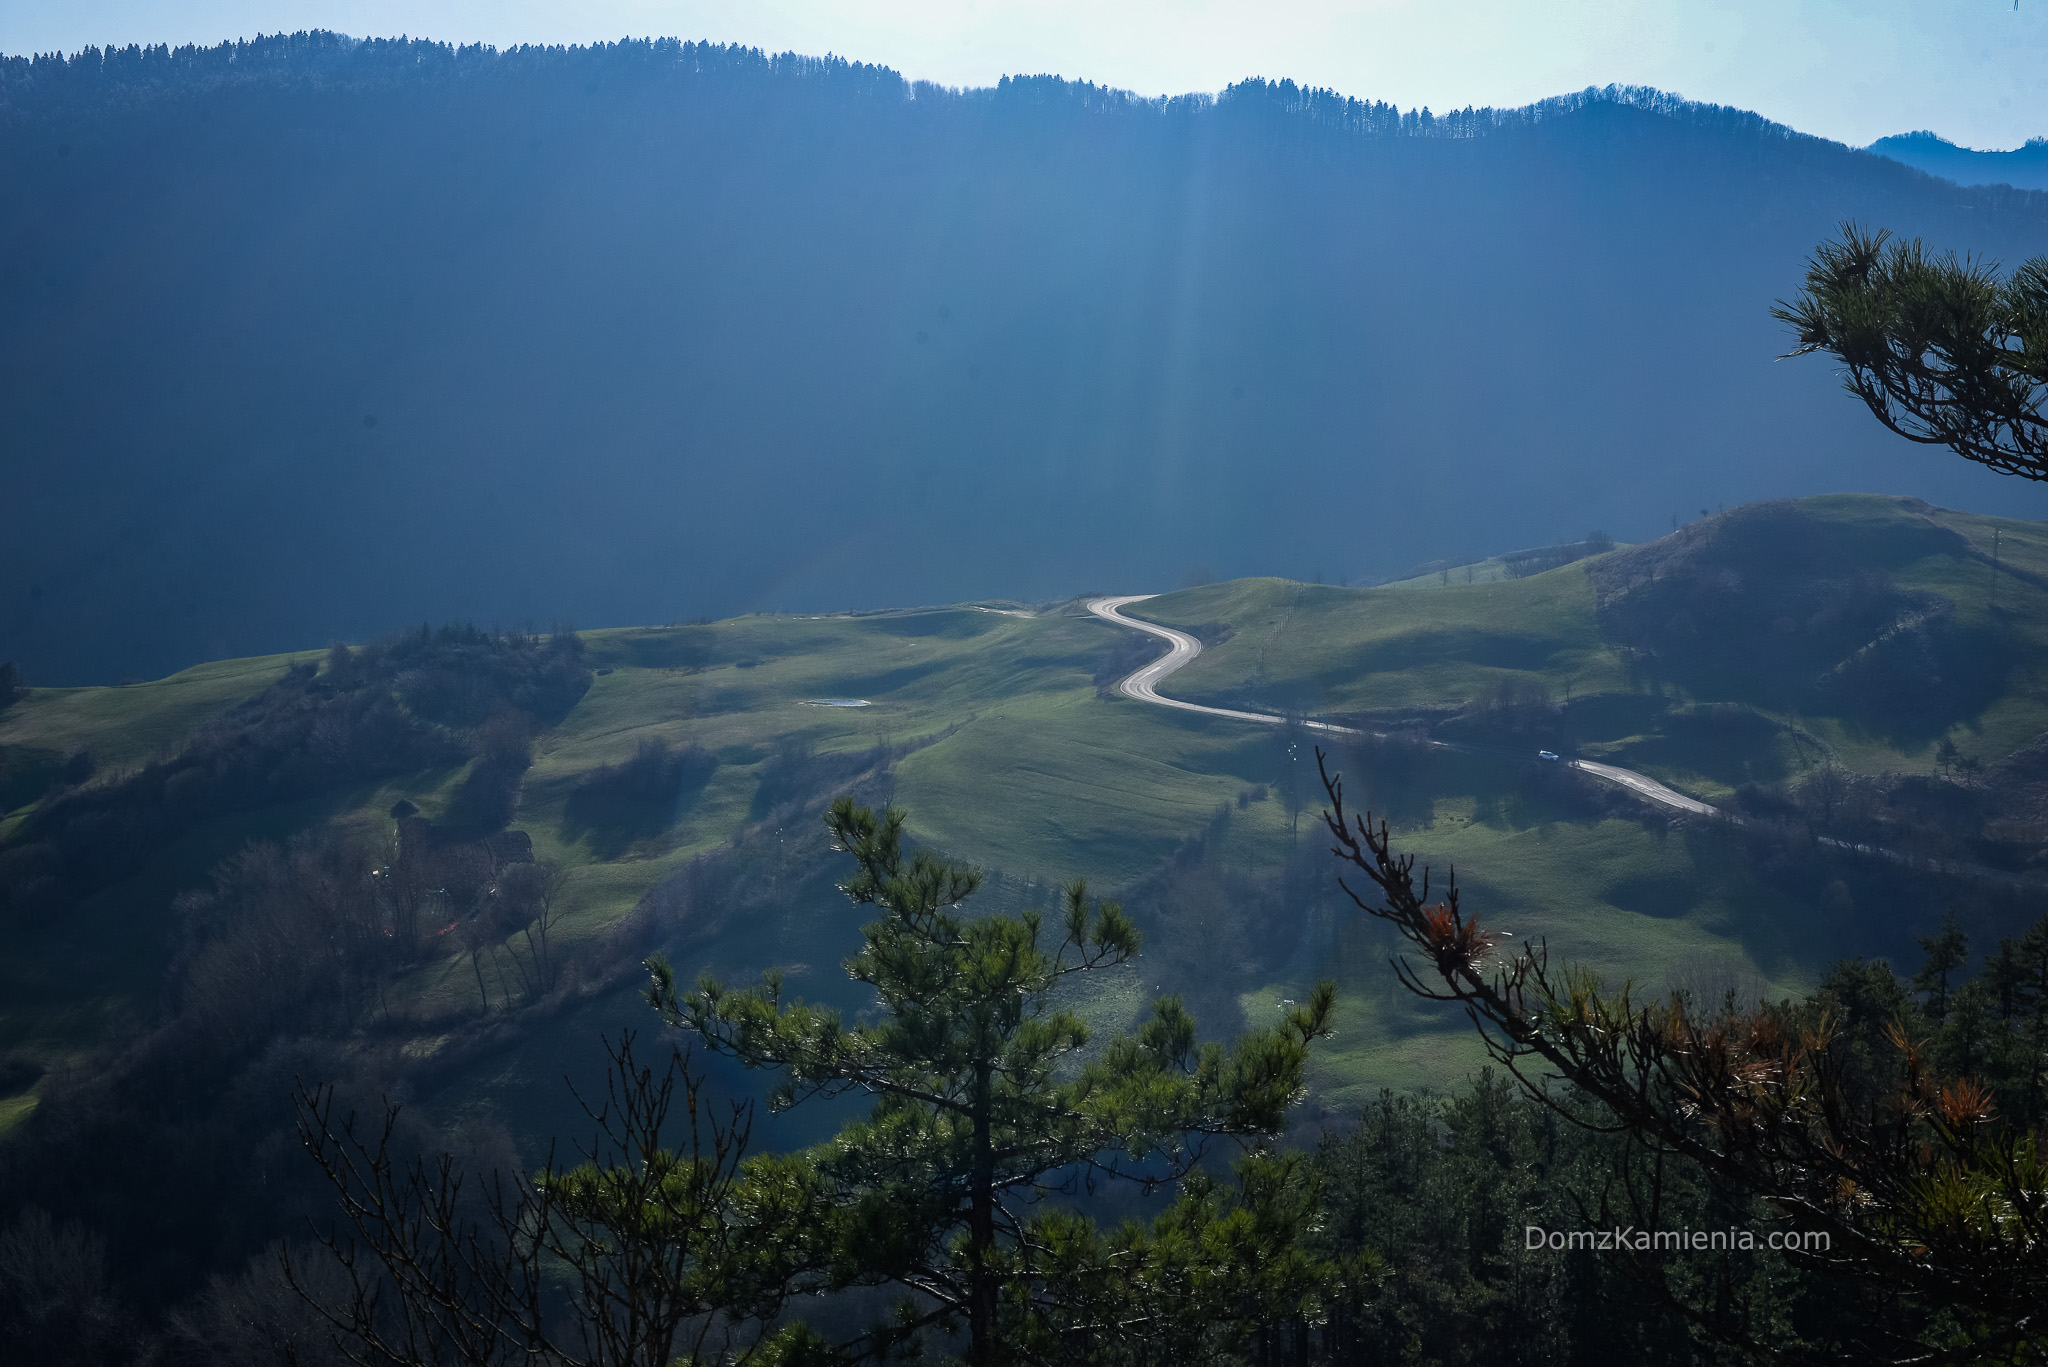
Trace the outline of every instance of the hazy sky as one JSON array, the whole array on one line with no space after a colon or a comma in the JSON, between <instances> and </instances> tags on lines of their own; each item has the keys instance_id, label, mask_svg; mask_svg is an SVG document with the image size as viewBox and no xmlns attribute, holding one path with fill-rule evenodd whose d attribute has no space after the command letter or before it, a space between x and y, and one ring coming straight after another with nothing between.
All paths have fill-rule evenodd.
<instances>
[{"instance_id":1,"label":"hazy sky","mask_svg":"<svg viewBox=\"0 0 2048 1367\"><path fill-rule=\"evenodd\" d=\"M1271 0L1263 5L1234 0L0 0L0 52L18 54L123 42L198 42L303 28L495 43L570 42L653 35L707 38L815 54L830 51L950 85L985 84L1008 72L1051 72L1156 94L1216 89L1247 75L1281 76L1406 106L1512 105L1594 84L1639 83L1756 111L1804 130L1860 145L1886 134L1928 127L1968 147L2007 148L2048 132L2048 0L1875 0Z\"/></svg>"}]
</instances>

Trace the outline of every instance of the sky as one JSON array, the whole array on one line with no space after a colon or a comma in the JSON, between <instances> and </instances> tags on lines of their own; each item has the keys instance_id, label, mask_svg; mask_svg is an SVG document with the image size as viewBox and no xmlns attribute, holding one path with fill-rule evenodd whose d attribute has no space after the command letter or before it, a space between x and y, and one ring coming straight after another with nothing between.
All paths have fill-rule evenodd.
<instances>
[{"instance_id":1,"label":"sky","mask_svg":"<svg viewBox=\"0 0 2048 1367\"><path fill-rule=\"evenodd\" d=\"M2003 150L2048 133L2048 0L1582 0L847 0L0 0L0 54L71 51L89 44L213 42L263 33L321 28L363 36L409 36L491 44L590 42L630 35L708 39L877 62L911 77L952 85L988 85L1004 74L1048 72L1152 94L1215 91L1245 76L1283 77L1405 107L1513 106L1595 84L1646 84L1695 99L1750 109L1801 130L1861 146L1888 134L1928 128L1964 146Z\"/></svg>"}]
</instances>

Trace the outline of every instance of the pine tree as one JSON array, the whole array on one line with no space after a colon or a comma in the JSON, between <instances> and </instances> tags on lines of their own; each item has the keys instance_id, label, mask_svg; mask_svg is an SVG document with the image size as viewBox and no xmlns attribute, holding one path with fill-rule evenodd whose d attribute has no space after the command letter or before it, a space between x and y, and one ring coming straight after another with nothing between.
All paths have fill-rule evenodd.
<instances>
[{"instance_id":1,"label":"pine tree","mask_svg":"<svg viewBox=\"0 0 2048 1367\"><path fill-rule=\"evenodd\" d=\"M1925 1012L1938 1025L1945 1021L1949 1009L1950 975L1968 962L1969 942L1956 909L1952 906L1945 913L1937 933L1931 937L1921 937L1916 941L1928 957L1912 981L1914 990L1923 994Z\"/></svg>"},{"instance_id":2,"label":"pine tree","mask_svg":"<svg viewBox=\"0 0 2048 1367\"><path fill-rule=\"evenodd\" d=\"M1019 1345L1052 1334L1142 1331L1167 1303L1133 1294L1128 1317L1101 1316L1060 1288L1102 1295L1113 1245L1064 1216L1032 1213L1035 1202L1074 1181L1117 1176L1153 1186L1191 1173L1211 1137L1271 1137L1302 1090L1310 1042L1327 1033L1334 989L1324 983L1278 1025L1249 1035L1229 1049L1197 1043L1195 1023L1176 998L1161 999L1140 1031L1107 1041L1088 1063L1078 1061L1092 1034L1078 1014L1055 1005L1055 991L1073 975L1116 968L1137 953L1140 935L1116 903L1090 901L1084 883L1067 885L1056 947L1045 949L1041 914L971 916L960 908L981 882L978 870L905 845L902 811L874 812L842 797L825 818L838 848L854 856L856 872L842 888L854 905L879 909L846 971L878 994L878 1018L849 1024L835 1010L786 999L779 974L737 991L708 976L683 992L666 962L651 961L650 1001L671 1025L687 1027L740 1064L783 1074L771 1104L784 1108L808 1097L867 1093L875 1106L824 1146L780 1163L783 1190L801 1190L817 1246L811 1289L890 1284L909 1293L895 1322L845 1347L856 1353L881 1352L932 1329L966 1328L971 1364L1011 1362ZM1267 1168L1249 1171L1243 1209L1296 1209ZM1197 1203L1181 1219L1211 1225L1220 1210Z\"/></svg>"},{"instance_id":3,"label":"pine tree","mask_svg":"<svg viewBox=\"0 0 2048 1367\"><path fill-rule=\"evenodd\" d=\"M2048 308L2048 256L2028 260L2003 279L1993 267L1951 255L1935 258L1920 241L1891 242L1888 232L1866 233L1849 223L1838 242L1823 242L1809 262L1805 288L1797 299L1772 310L1799 335L1793 356L1829 351L1845 364L1845 383L1887 428L1919 444L1942 445L1986 467L2035 480L2048 480Z\"/></svg>"},{"instance_id":4,"label":"pine tree","mask_svg":"<svg viewBox=\"0 0 2048 1367\"><path fill-rule=\"evenodd\" d=\"M1931 1052L1915 1028L1913 1004L1884 964L1847 960L1807 1002L1698 1009L1681 995L1657 1001L1628 982L1612 987L1584 967L1553 963L1540 940L1512 949L1465 908L1454 880L1436 881L1393 847L1385 825L1346 811L1341 781L1325 769L1326 826L1345 871L1340 884L1363 915L1388 924L1418 955L1395 965L1405 987L1422 998L1463 1007L1488 1050L1537 1100L1554 1099L1558 1081L1599 1114L1591 1123L1656 1157L1649 1183L1613 1182L1599 1198L1602 1223L1612 1194L1625 1219L1651 1220L1663 1199L1663 1172L1692 1173L1825 1245L1824 1256L1801 1255L1794 1264L1821 1273L1854 1304L1830 1325L1866 1362L2043 1362L2037 1315L2048 1299L2048 1138L2039 1131L2040 1086L2048 1041L2048 917L2024 938L2005 941L1987 968L1987 990L1957 990L1954 1009L1974 1033L1990 1000L1998 1000L2008 1027L1988 1030L1993 1082L1945 1073L1940 1063L1962 1040ZM1751 1360L1781 1360L1783 1344L1759 1333L1751 1305L1735 1297L1688 1308L1702 1326ZM1660 1264L1638 1264L1652 1289L1684 1305Z\"/></svg>"}]
</instances>

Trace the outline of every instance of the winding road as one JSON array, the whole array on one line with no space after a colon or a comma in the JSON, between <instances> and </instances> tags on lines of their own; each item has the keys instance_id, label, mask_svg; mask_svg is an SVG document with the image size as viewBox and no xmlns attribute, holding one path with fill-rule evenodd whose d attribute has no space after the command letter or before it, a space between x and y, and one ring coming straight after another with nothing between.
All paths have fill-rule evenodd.
<instances>
[{"instance_id":1,"label":"winding road","mask_svg":"<svg viewBox=\"0 0 2048 1367\"><path fill-rule=\"evenodd\" d=\"M1135 699L1182 711L1271 725L1287 721L1282 715L1205 706L1159 694L1158 685L1201 654L1201 641L1186 632L1122 615L1121 608L1157 595L1128 595L1091 599L1085 605L1092 614L1111 623L1159 637L1171 646L1168 654L1119 681L1119 691ZM1560 762L1594 778L1616 785L1655 805L1744 827L1754 823L1677 791L1640 772L1582 759L1568 759ZM1944 861L1940 866L1946 872L1959 873L2019 887L2042 889L2041 877L2022 875L1973 863ZM1900 864L1913 864L1917 861L1897 851L1818 835L1818 843L1843 851ZM1299 724L1306 729L1332 734L1379 737L1385 734L1304 718ZM1428 741L1432 748L1494 754L1509 760L1522 757L1506 751L1494 751L1443 741Z\"/></svg>"},{"instance_id":2,"label":"winding road","mask_svg":"<svg viewBox=\"0 0 2048 1367\"><path fill-rule=\"evenodd\" d=\"M1280 724L1288 719L1280 715L1212 707L1165 696L1156 691L1163 681L1198 657L1202 649L1201 641L1186 632L1122 615L1121 608L1157 595L1130 595L1090 599L1085 606L1092 614L1108 622L1159 637L1170 645L1168 654L1125 677L1116 687L1131 698L1178 710L1264 724ZM1566 766L1621 787L1654 804L1693 815L1726 818L1726 812L1677 791L1637 771L1580 759L1562 760ZM1299 724L1310 730L1342 735L1377 736L1381 734L1319 721L1304 720ZM1445 749L1471 750L1474 748L1433 740L1430 745Z\"/></svg>"}]
</instances>

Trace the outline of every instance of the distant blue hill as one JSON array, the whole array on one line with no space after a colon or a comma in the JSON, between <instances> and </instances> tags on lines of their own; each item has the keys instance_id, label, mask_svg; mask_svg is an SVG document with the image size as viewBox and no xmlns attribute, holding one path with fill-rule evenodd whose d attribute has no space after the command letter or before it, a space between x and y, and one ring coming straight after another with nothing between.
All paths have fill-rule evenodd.
<instances>
[{"instance_id":1,"label":"distant blue hill","mask_svg":"<svg viewBox=\"0 0 2048 1367\"><path fill-rule=\"evenodd\" d=\"M1154 100L1043 76L949 91L874 66L677 41L505 50L309 33L206 48L97 50L0 62L0 654L42 685L156 675L197 661L369 638L423 621L643 623L732 614L1166 589L1193 575L1354 579L1604 532L1639 542L1725 502L1872 489L1959 509L2048 517L2048 493L1886 435L1825 361L1775 362L1793 341L1769 308L1799 288L1808 254L1847 219L2011 264L2048 249L2048 194L1955 185L1757 117L1638 88L1593 89L1512 110L1405 110L1282 81L1246 80L1221 93Z\"/></svg>"},{"instance_id":2,"label":"distant blue hill","mask_svg":"<svg viewBox=\"0 0 2048 1367\"><path fill-rule=\"evenodd\" d=\"M2008 151L1981 151L1960 147L1926 130L1884 137L1865 149L1965 186L2006 184L2021 189L2048 190L2048 137L2035 137L2020 148Z\"/></svg>"}]
</instances>

